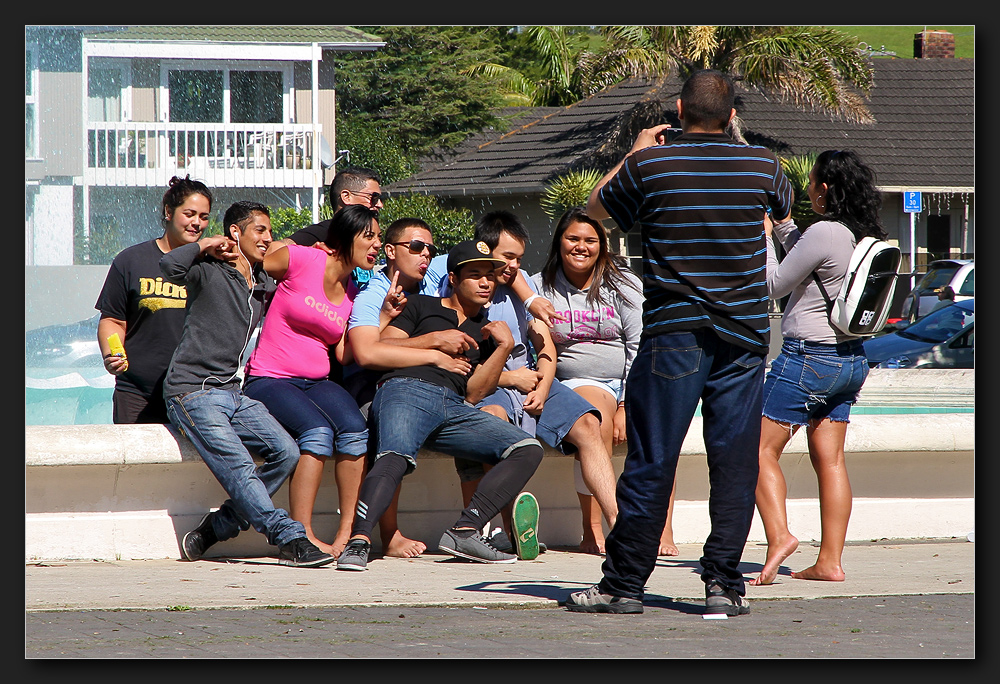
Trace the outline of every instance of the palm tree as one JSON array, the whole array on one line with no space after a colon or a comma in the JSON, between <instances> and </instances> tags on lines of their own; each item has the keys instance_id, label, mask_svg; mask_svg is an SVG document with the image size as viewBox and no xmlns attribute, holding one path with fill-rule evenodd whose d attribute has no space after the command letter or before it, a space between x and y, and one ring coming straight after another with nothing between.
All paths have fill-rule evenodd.
<instances>
[{"instance_id":1,"label":"palm tree","mask_svg":"<svg viewBox=\"0 0 1000 684\"><path fill-rule=\"evenodd\" d=\"M632 76L661 78L674 68L682 78L699 69L711 68L726 72L744 87L774 94L801 107L815 108L854 123L868 124L875 122L862 97L869 94L873 84L873 68L853 37L829 27L794 26L614 26L601 29L605 40L602 51L609 55L619 55L619 72L630 67Z\"/></svg>"},{"instance_id":2,"label":"palm tree","mask_svg":"<svg viewBox=\"0 0 1000 684\"><path fill-rule=\"evenodd\" d=\"M745 88L775 94L799 106L815 108L857 123L870 123L874 121L863 100L873 86L873 69L853 38L833 28L801 26L614 26L601 27L602 43L592 51L576 40L577 30L566 26L531 26L525 32L544 66L545 77L534 81L512 67L486 62L471 67L467 72L497 79L512 105L566 106L630 77L661 79L673 71L683 78L698 69L713 68L728 73Z\"/></svg>"},{"instance_id":3,"label":"palm tree","mask_svg":"<svg viewBox=\"0 0 1000 684\"><path fill-rule=\"evenodd\" d=\"M478 63L464 71L472 76L479 75L494 79L505 94L506 102L509 106L563 106L571 104L597 91L588 89L582 82L584 75L580 72L579 63L582 56L588 53L576 39L577 33L573 26L528 26L525 31L533 51L537 54L545 76L534 81L515 68L491 62Z\"/></svg>"}]
</instances>

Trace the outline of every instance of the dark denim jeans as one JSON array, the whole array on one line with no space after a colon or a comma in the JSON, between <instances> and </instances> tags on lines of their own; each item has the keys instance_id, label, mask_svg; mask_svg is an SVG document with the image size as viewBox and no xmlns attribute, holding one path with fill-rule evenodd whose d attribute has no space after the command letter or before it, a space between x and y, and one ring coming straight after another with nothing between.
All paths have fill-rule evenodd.
<instances>
[{"instance_id":1,"label":"dark denim jeans","mask_svg":"<svg viewBox=\"0 0 1000 684\"><path fill-rule=\"evenodd\" d=\"M267 537L268 543L281 546L297 538L307 537L302 524L290 518L285 510L274 506L271 498L295 469L300 455L295 441L261 403L238 392L218 389L205 389L166 399L169 421L188 438L229 496L212 518L212 526L220 541L233 537L252 526ZM260 455L264 462L258 468L250 452Z\"/></svg>"},{"instance_id":2,"label":"dark denim jeans","mask_svg":"<svg viewBox=\"0 0 1000 684\"><path fill-rule=\"evenodd\" d=\"M659 539L664 525L680 449L700 399L710 483L709 506L711 530L702 551L702 579L707 583L713 580L744 595L745 585L738 567L751 524L755 502L765 353L746 350L720 339L712 330L643 336L627 381L626 398L628 453L617 487L618 519L607 539L601 591L614 595L642 600L645 584L655 566Z\"/></svg>"}]
</instances>

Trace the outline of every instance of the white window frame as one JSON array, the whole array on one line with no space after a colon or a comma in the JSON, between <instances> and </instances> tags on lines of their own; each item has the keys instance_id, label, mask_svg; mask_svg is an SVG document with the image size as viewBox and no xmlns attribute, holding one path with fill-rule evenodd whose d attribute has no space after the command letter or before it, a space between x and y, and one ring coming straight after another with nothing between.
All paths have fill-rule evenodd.
<instances>
[{"instance_id":1,"label":"white window frame","mask_svg":"<svg viewBox=\"0 0 1000 684\"><path fill-rule=\"evenodd\" d=\"M39 77L40 73L37 43L25 43L26 61L30 58L30 94L26 94L26 107L31 106L34 112L33 121L32 140L33 144L31 150L26 150L26 159L40 159L40 142L39 138L40 132L40 111L38 100Z\"/></svg>"},{"instance_id":2,"label":"white window frame","mask_svg":"<svg viewBox=\"0 0 1000 684\"><path fill-rule=\"evenodd\" d=\"M131 60L126 60L107 58L90 58L90 64L88 69L88 82L91 77L93 70L98 69L108 70L117 69L121 71L123 87L120 98L120 122L132 122L132 94L133 90ZM89 121L90 117L89 110L89 82L87 83L85 99L88 103L88 111L86 115Z\"/></svg>"},{"instance_id":3,"label":"white window frame","mask_svg":"<svg viewBox=\"0 0 1000 684\"><path fill-rule=\"evenodd\" d=\"M294 70L293 63L279 63L272 61L240 61L226 62L211 60L171 60L161 62L160 79L159 115L162 122L169 122L170 103L169 98L169 71L176 70L222 71L223 77L223 119L222 123L231 123L230 98L230 71L275 71L282 74L282 123L293 123Z\"/></svg>"}]
</instances>

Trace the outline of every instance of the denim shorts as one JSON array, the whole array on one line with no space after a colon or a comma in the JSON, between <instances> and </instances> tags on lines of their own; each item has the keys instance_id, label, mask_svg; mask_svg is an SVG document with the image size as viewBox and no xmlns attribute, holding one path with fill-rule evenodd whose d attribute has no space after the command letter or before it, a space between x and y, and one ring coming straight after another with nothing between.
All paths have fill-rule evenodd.
<instances>
[{"instance_id":1,"label":"denim shorts","mask_svg":"<svg viewBox=\"0 0 1000 684\"><path fill-rule=\"evenodd\" d=\"M565 453L573 453L576 449L571 445L563 445L564 438L580 418L587 413L594 413L600 421L600 412L584 398L563 383L558 380L554 380L545 401L541 414L535 417L533 434L550 446L559 449ZM509 393L500 388L477 404L477 408L487 405L498 405L504 409L511 423L518 425L517 415L521 412L521 407L514 407Z\"/></svg>"},{"instance_id":2,"label":"denim shorts","mask_svg":"<svg viewBox=\"0 0 1000 684\"><path fill-rule=\"evenodd\" d=\"M836 344L824 344L795 339L785 338L779 354L772 364L764 382L763 416L780 423L794 425L803 425L826 418L838 422L849 422L850 408L856 401L869 370L861 341L857 340Z\"/></svg>"},{"instance_id":3,"label":"denim shorts","mask_svg":"<svg viewBox=\"0 0 1000 684\"><path fill-rule=\"evenodd\" d=\"M511 396L512 392L499 388L475 405L479 410L484 406L493 405L502 407L512 425L518 425L529 434L533 434L550 446L565 454L571 455L578 450L574 445L564 441L565 437L580 418L587 413L593 413L600 420L600 412L583 397L557 380L554 379L541 414L537 416L530 416L524 413L521 406L515 407ZM461 482L477 481L484 475L485 471L481 462L457 457L454 462Z\"/></svg>"}]
</instances>

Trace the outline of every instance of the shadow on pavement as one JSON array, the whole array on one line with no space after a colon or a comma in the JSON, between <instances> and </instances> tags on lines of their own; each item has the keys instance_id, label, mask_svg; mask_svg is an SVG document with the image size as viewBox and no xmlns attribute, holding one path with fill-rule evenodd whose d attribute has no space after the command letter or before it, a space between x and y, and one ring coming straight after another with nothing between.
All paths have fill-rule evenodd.
<instances>
[{"instance_id":1,"label":"shadow on pavement","mask_svg":"<svg viewBox=\"0 0 1000 684\"><path fill-rule=\"evenodd\" d=\"M495 594L508 594L512 596L528 596L556 601L562 607L571 592L588 588L592 584L580 583L568 583L559 581L549 582L513 582L484 582L455 587L457 591L488 592ZM662 608L686 614L700 614L704 612L704 607L701 603L696 604L686 603L676 601L672 598L655 594L646 594L643 600L644 606Z\"/></svg>"}]
</instances>

